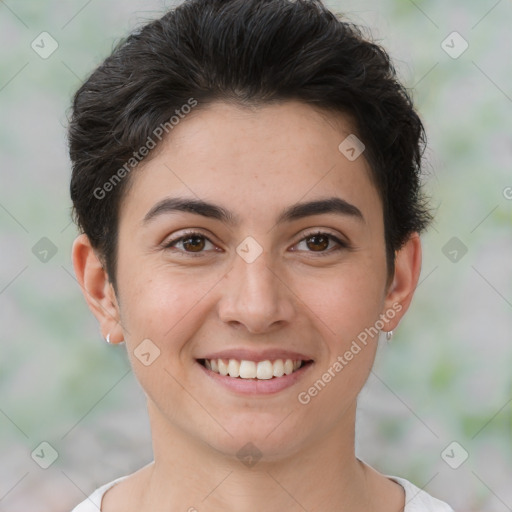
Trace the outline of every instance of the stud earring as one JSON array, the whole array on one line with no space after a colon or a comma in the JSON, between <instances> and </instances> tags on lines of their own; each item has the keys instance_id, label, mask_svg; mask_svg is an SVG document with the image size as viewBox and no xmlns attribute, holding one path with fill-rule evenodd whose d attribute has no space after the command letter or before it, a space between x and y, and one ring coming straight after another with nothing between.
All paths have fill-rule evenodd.
<instances>
[{"instance_id":1,"label":"stud earring","mask_svg":"<svg viewBox=\"0 0 512 512\"><path fill-rule=\"evenodd\" d=\"M386 333L386 341L389 343L393 335L393 331L392 330L387 332Z\"/></svg>"},{"instance_id":2,"label":"stud earring","mask_svg":"<svg viewBox=\"0 0 512 512\"><path fill-rule=\"evenodd\" d=\"M105 341L109 344L113 344L113 343L110 339L110 333L108 333L105 339ZM121 344L125 342L124 338L123 340L122 340L118 343Z\"/></svg>"}]
</instances>

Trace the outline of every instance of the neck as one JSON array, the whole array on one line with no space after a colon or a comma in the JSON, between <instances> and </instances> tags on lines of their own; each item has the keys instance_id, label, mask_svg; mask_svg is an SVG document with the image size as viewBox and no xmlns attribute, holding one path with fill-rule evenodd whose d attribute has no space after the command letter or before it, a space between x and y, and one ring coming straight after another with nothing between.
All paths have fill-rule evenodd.
<instances>
[{"instance_id":1,"label":"neck","mask_svg":"<svg viewBox=\"0 0 512 512\"><path fill-rule=\"evenodd\" d=\"M262 457L259 461L253 452L253 459L241 459L232 453L223 453L170 424L162 417L156 407L149 403L155 460L146 470L143 495L137 510L166 510L248 512L264 508L267 512L316 510L341 512L368 511L368 468L355 457L354 445L355 403L334 430L327 432L283 457ZM244 446L247 441L242 441L239 446Z\"/></svg>"}]
</instances>

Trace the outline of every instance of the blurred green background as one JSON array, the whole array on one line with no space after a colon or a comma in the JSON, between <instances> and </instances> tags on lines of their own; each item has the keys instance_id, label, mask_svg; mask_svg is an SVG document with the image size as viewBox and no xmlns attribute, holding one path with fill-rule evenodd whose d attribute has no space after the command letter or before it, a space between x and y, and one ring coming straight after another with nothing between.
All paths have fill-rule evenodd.
<instances>
[{"instance_id":1,"label":"blurred green background","mask_svg":"<svg viewBox=\"0 0 512 512\"><path fill-rule=\"evenodd\" d=\"M332 10L345 13L350 20L370 27L375 38L390 51L403 82L411 89L429 135L427 188L436 209L436 221L425 237L422 277L412 307L389 346L382 345L372 374L360 397L357 430L357 454L383 473L402 476L461 511L512 511L512 34L512 2L508 1L327 1ZM75 281L69 252L77 230L70 220L69 171L65 133L72 93L129 30L162 14L172 2L121 0L22 1L0 1L0 231L0 511L68 511L99 485L140 468L152 459L150 435L143 394L132 376L123 346L107 347ZM48 32L59 47L44 59L30 45L43 32ZM41 442L47 442L56 450L58 459L46 470L36 464ZM51 50L49 38L39 53ZM49 251L41 259L40 243Z\"/></svg>"}]
</instances>

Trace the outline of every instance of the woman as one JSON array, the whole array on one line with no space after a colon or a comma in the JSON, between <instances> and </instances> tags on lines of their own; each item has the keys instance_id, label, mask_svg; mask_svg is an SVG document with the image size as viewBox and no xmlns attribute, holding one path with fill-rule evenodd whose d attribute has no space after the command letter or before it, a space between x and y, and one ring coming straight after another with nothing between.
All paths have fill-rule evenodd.
<instances>
[{"instance_id":1,"label":"woman","mask_svg":"<svg viewBox=\"0 0 512 512\"><path fill-rule=\"evenodd\" d=\"M70 154L73 164L71 188L75 219L81 231L73 246L73 263L86 300L109 343L125 343L134 372L146 394L153 441L154 462L97 490L74 511L304 511L449 511L453 509L403 479L381 474L354 456L355 401L372 368L379 336L390 336L409 307L420 274L421 250L419 235L431 220L420 189L421 156L424 145L424 129L384 50L363 37L358 28L333 16L319 1L257 0L190 0L143 28L122 42L76 93L70 127Z\"/></svg>"}]
</instances>

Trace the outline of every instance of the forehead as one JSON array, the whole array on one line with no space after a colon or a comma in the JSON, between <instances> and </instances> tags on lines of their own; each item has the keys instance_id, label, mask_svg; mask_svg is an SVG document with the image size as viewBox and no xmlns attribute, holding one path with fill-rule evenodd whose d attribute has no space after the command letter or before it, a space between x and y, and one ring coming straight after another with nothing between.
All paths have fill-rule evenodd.
<instances>
[{"instance_id":1,"label":"forehead","mask_svg":"<svg viewBox=\"0 0 512 512\"><path fill-rule=\"evenodd\" d=\"M182 119L158 148L156 154L130 176L130 186L123 203L121 215L142 219L149 208L159 200L172 195L206 198L229 201L230 208L247 215L254 214L260 219L266 214L281 208L283 204L336 195L360 204L362 210L372 203L380 204L364 154L352 161L339 147L347 137L354 135L351 121L340 114L331 114L311 107L301 102L289 101L284 103L251 108L220 102L196 109Z\"/></svg>"}]
</instances>

